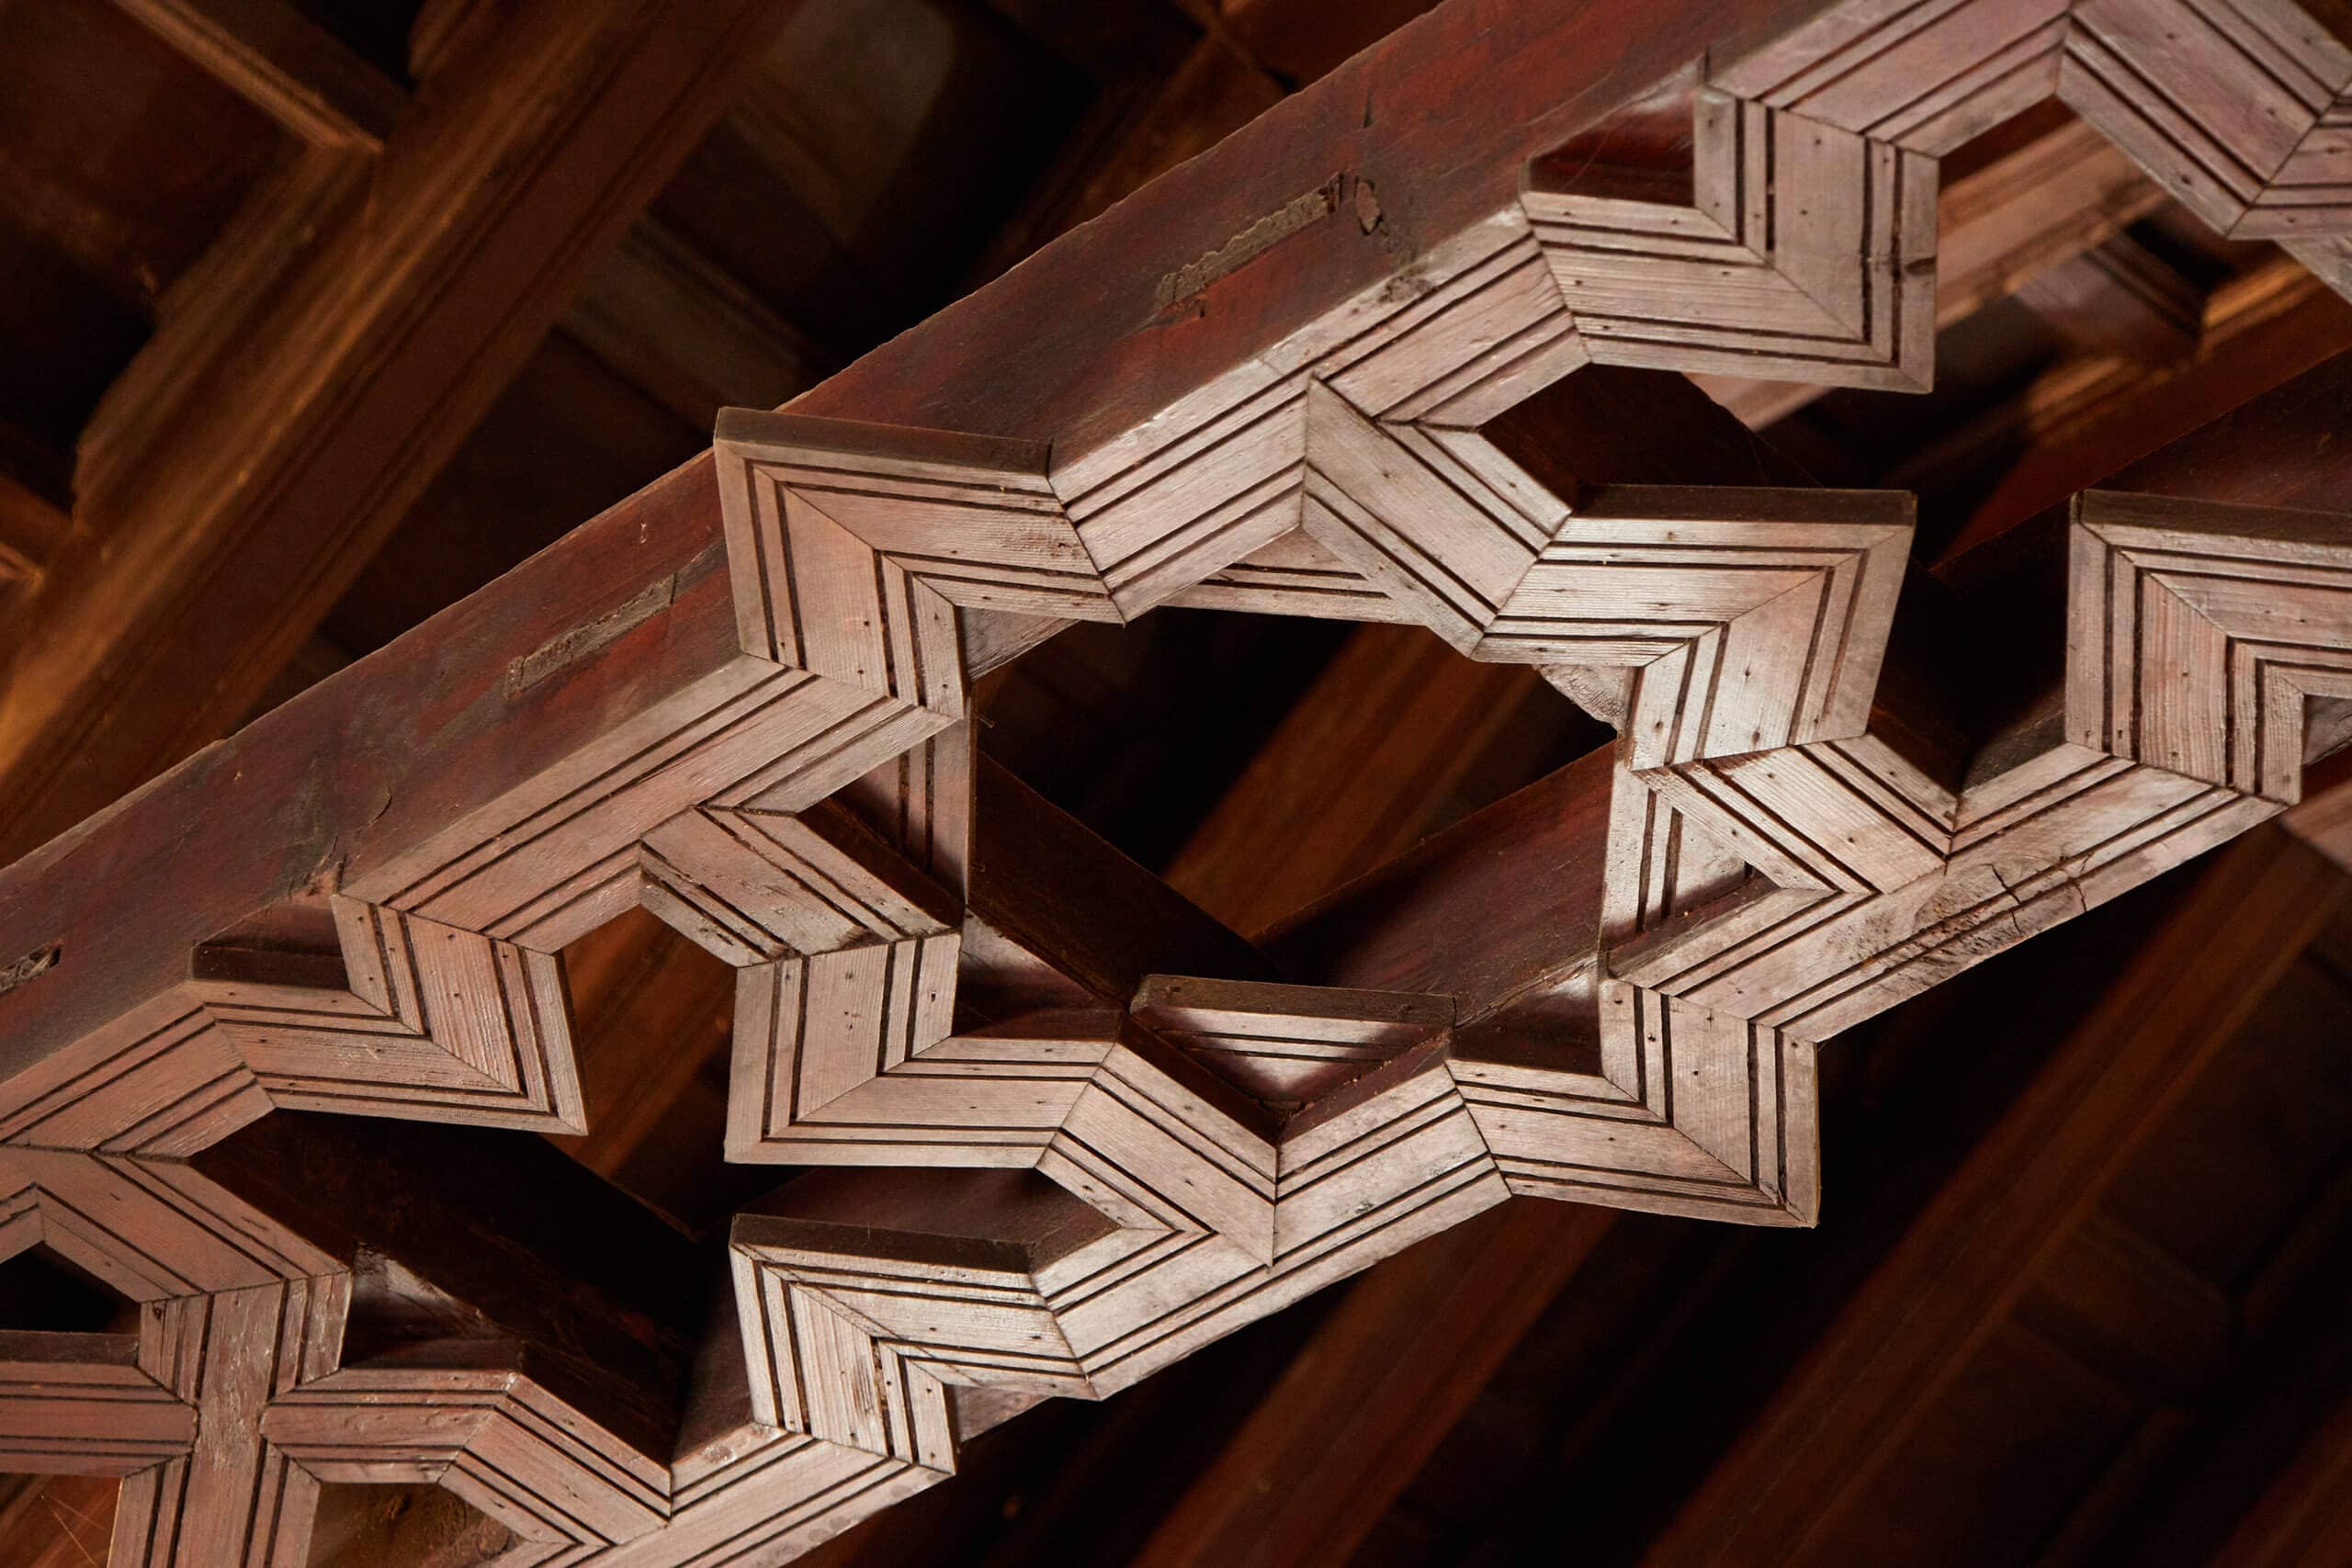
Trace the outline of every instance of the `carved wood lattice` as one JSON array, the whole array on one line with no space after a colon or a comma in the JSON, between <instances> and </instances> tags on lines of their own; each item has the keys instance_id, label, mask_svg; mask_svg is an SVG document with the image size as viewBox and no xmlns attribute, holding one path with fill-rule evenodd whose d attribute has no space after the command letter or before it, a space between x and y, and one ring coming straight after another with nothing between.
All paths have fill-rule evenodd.
<instances>
[{"instance_id":1,"label":"carved wood lattice","mask_svg":"<svg viewBox=\"0 0 2352 1568\"><path fill-rule=\"evenodd\" d=\"M300 1563L322 1483L435 1480L514 1532L513 1562L777 1562L954 1468L960 1390L1096 1396L1514 1192L1767 1224L1810 1224L1818 1203L1813 1054L1837 1031L2274 815L2299 797L2306 700L2352 696L2352 544L2340 519L2088 492L2075 502L2064 699L1962 783L1932 778L1872 728L1872 701L1908 555L1910 500L1882 492L1546 485L1480 427L1589 361L1878 388L1924 387L1933 339L1936 158L2052 94L2225 232L2276 237L2338 288L2352 289L2352 49L2284 0L2198 8L2175 0L1851 0L1667 84L1692 115L1689 190L1629 194L1536 155L1577 128L1566 6L1535 6L1479 91L1517 195L1482 209L1382 168L1341 175L1282 210L1361 237L1316 310L1261 310L1238 254L1177 269L1102 376L1150 384L1154 336L1211 311L1249 346L1134 416L1040 394L988 435L921 428L907 399L865 422L820 394L794 412L724 415L709 485L695 469L6 873L0 1122L5 1249L48 1246L143 1305L136 1335L0 1337L0 1423L12 1467L124 1475L118 1562ZM640 903L738 971L730 1159L1035 1171L1080 1201L1085 1217L978 1236L821 1212L744 1214L731 1235L739 1333L715 1336L679 1452L628 1441L481 1346L343 1366L351 1264L232 1195L193 1157L277 1108L561 1131L582 1118L557 951ZM1421 623L1473 659L1533 663L1620 726L1618 750L1559 788L1608 812L1545 816L1540 868L1490 871L1521 911L1498 959L1310 918L1262 953L1188 908L971 755L967 683L1068 619L1128 620L1163 604ZM1462 53L1472 24L1451 7L1308 95L1328 107L1398 60Z\"/></svg>"}]
</instances>

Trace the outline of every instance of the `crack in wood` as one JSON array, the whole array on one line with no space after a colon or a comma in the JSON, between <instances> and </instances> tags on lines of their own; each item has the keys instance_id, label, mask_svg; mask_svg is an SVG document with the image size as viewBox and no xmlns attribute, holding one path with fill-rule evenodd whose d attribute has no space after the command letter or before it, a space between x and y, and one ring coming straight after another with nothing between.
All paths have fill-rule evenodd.
<instances>
[{"instance_id":1,"label":"crack in wood","mask_svg":"<svg viewBox=\"0 0 2352 1568\"><path fill-rule=\"evenodd\" d=\"M616 607L595 619L564 632L509 664L506 685L510 694L518 694L588 658L658 614L665 612L675 599L679 574L673 573L650 584Z\"/></svg>"},{"instance_id":2,"label":"crack in wood","mask_svg":"<svg viewBox=\"0 0 2352 1568\"><path fill-rule=\"evenodd\" d=\"M1215 282L1237 271L1283 242L1339 210L1342 176L1335 175L1322 186L1295 197L1274 211L1257 219L1218 247L1159 278L1155 296L1157 310L1170 311L1200 296Z\"/></svg>"},{"instance_id":3,"label":"crack in wood","mask_svg":"<svg viewBox=\"0 0 2352 1568\"><path fill-rule=\"evenodd\" d=\"M5 995L39 977L55 967L62 956L62 942L52 942L0 968L0 995Z\"/></svg>"}]
</instances>

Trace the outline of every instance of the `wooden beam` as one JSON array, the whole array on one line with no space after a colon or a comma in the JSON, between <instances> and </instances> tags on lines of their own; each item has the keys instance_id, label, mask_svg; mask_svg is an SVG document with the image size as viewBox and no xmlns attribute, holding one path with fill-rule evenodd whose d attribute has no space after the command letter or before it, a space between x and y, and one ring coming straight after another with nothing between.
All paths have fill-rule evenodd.
<instances>
[{"instance_id":1,"label":"wooden beam","mask_svg":"<svg viewBox=\"0 0 2352 1568\"><path fill-rule=\"evenodd\" d=\"M2069 118L2047 128L2043 133L1950 178L1939 197L1938 324L1947 326L2014 291L2019 284L2096 246L2163 205L2162 192L2144 172L2094 128Z\"/></svg>"},{"instance_id":2,"label":"wooden beam","mask_svg":"<svg viewBox=\"0 0 2352 1568\"><path fill-rule=\"evenodd\" d=\"M712 427L722 406L774 406L789 400L837 367L830 355L760 301L752 292L663 225L649 217L632 225L616 246L589 270L560 327L599 359L698 431Z\"/></svg>"},{"instance_id":3,"label":"wooden beam","mask_svg":"<svg viewBox=\"0 0 2352 1568\"><path fill-rule=\"evenodd\" d=\"M1217 28L1193 41L1162 74L1113 81L1102 87L1060 152L1010 220L990 238L967 275L975 286L1005 271L1061 233L1097 215L1157 176L1202 152L1281 100L1287 91Z\"/></svg>"},{"instance_id":4,"label":"wooden beam","mask_svg":"<svg viewBox=\"0 0 2352 1568\"><path fill-rule=\"evenodd\" d=\"M2217 1568L2288 1568L2341 1561L2352 1555L2352 1401L2347 1401L2306 1446L2212 1561Z\"/></svg>"},{"instance_id":5,"label":"wooden beam","mask_svg":"<svg viewBox=\"0 0 2352 1568\"><path fill-rule=\"evenodd\" d=\"M2061 502L2075 491L2115 476L2118 488L2133 488L2126 467L2213 424L2237 408L2352 349L2352 305L2281 257L2219 288L2210 302L2199 350L2189 357L2160 370L2112 357L2079 361L2064 367L1962 439L1969 447L2023 438L2028 448L1953 537L1940 558L1951 561ZM1930 476L1924 462L1889 476L1895 482L1921 482Z\"/></svg>"},{"instance_id":6,"label":"wooden beam","mask_svg":"<svg viewBox=\"0 0 2352 1568\"><path fill-rule=\"evenodd\" d=\"M70 530L70 516L54 501L5 472L0 472L0 595L27 591L39 577L43 564Z\"/></svg>"},{"instance_id":7,"label":"wooden beam","mask_svg":"<svg viewBox=\"0 0 2352 1568\"><path fill-rule=\"evenodd\" d=\"M353 211L273 290L265 320L168 321L169 355L183 368L138 407L139 428L107 433L106 468L81 486L82 518L22 613L0 725L0 853L22 852L220 734L241 717L563 309L578 281L707 127L785 8L760 0L715 6L610 2L591 24L574 4L531 4L454 67L387 140L364 212Z\"/></svg>"},{"instance_id":8,"label":"wooden beam","mask_svg":"<svg viewBox=\"0 0 2352 1568\"><path fill-rule=\"evenodd\" d=\"M2129 234L2121 234L2024 280L2016 296L2081 348L2145 365L2164 365L2183 357L2194 350L2201 332L2206 295L2165 255Z\"/></svg>"},{"instance_id":9,"label":"wooden beam","mask_svg":"<svg viewBox=\"0 0 2352 1568\"><path fill-rule=\"evenodd\" d=\"M1889 386L1922 376L1927 150L1867 148L1862 133L1712 85L1697 91L1707 198L1764 197L1715 234L1695 207L1583 190L1559 149L1600 105L1654 82L1724 18L1693 0L1636 17L1535 0L1450 6L783 412L728 411L710 463L684 467L435 623L0 874L0 1000L9 1162L91 1182L163 1173L277 1110L329 1110L576 1131L582 1105L556 951L640 905L739 971L729 1146L742 1160L969 1168L803 1184L731 1234L741 1333L704 1339L734 1419L664 1450L550 1416L511 1364L288 1367L256 1423L201 1420L198 1445L259 1444L325 1483L475 1452L445 1413L487 1388L503 1445L539 1415L530 1473L466 1472L520 1517L533 1480L594 1506L546 1540L590 1550L640 1538L651 1562L812 1539L953 1469L963 1385L1095 1396L1514 1192L1773 1224L1810 1224L1818 1201L1814 1042L2291 803L2304 734L2292 704L2229 705L2229 650L2259 633L2314 691L2341 691L2352 640L2338 518L2090 495L2071 516L2076 629L2052 747L1995 778L1945 782L1871 730L1909 536L1907 498L1870 492L1606 482L1510 452L1508 414L1595 355L1620 370L1713 366ZM1321 587L1233 585L1263 610L1321 593L1419 623L1479 660L1626 671L1623 738L1316 905L1262 954L1093 841L969 756L969 681L1055 618L1130 619L1296 533L1325 556ZM1330 1043L1377 1064L1303 1109L1244 1094L1194 1059L1214 1039ZM2147 637L2089 635L2134 613L2117 557L2153 558ZM821 807L845 785L882 792L845 823ZM1623 228L1691 252L1626 260ZM626 1242L598 1269L662 1250ZM1819 288L1860 312L1825 321Z\"/></svg>"},{"instance_id":10,"label":"wooden beam","mask_svg":"<svg viewBox=\"0 0 2352 1568\"><path fill-rule=\"evenodd\" d=\"M1947 1185L1726 1458L1705 1480L1645 1559L1655 1565L1807 1562L1808 1546L1825 1537L1933 1398L1949 1385L2091 1209L2107 1182L2188 1089L2200 1067L2352 894L2341 873L2287 835L2269 829L2231 849L2206 875L2190 900L2143 950L2103 1003Z\"/></svg>"},{"instance_id":11,"label":"wooden beam","mask_svg":"<svg viewBox=\"0 0 2352 1568\"><path fill-rule=\"evenodd\" d=\"M62 462L46 446L6 421L0 421L0 604L29 591L40 570L70 532L70 478Z\"/></svg>"},{"instance_id":12,"label":"wooden beam","mask_svg":"<svg viewBox=\"0 0 2352 1568\"><path fill-rule=\"evenodd\" d=\"M1208 15L1268 70L1300 86L1320 78L1373 40L1430 9L1436 0L1182 0L1195 15Z\"/></svg>"},{"instance_id":13,"label":"wooden beam","mask_svg":"<svg viewBox=\"0 0 2352 1568\"><path fill-rule=\"evenodd\" d=\"M1607 1210L1519 1200L1378 1266L1348 1290L1216 1459L1168 1513L1135 1562L1155 1568L1216 1562L1243 1568L1336 1568L1352 1560L1391 1504L1615 1223Z\"/></svg>"},{"instance_id":14,"label":"wooden beam","mask_svg":"<svg viewBox=\"0 0 2352 1568\"><path fill-rule=\"evenodd\" d=\"M28 1568L90 1568L107 1562L120 1482L112 1476L63 1474L51 1476L15 1475L0 1485L0 1549L9 1552L8 1560Z\"/></svg>"},{"instance_id":15,"label":"wooden beam","mask_svg":"<svg viewBox=\"0 0 2352 1568\"><path fill-rule=\"evenodd\" d=\"M1538 704L1557 700L1530 667L1475 664L1417 626L1374 626L1354 633L1306 697L1252 761L1242 781L1170 866L1168 881L1244 932L1257 932L1417 842L1449 788ZM1308 758L1348 757L1352 765L1338 772L1310 765Z\"/></svg>"}]
</instances>

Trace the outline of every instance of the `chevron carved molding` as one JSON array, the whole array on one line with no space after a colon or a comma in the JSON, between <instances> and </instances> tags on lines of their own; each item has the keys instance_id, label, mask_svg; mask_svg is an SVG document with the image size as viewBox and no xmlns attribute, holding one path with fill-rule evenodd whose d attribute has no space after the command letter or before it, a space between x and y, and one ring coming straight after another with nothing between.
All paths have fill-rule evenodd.
<instances>
[{"instance_id":1,"label":"chevron carved molding","mask_svg":"<svg viewBox=\"0 0 2352 1568\"><path fill-rule=\"evenodd\" d=\"M1299 98L1319 178L1281 197L1288 237L1154 269L1119 211L784 412L726 412L710 459L651 488L447 615L0 875L0 1254L46 1248L138 1306L135 1332L0 1335L0 1439L14 1469L121 1476L116 1562L300 1564L322 1485L397 1482L444 1486L514 1536L504 1562L623 1567L781 1562L949 1472L989 1408L1113 1393L1225 1333L1516 1194L1763 1224L1812 1224L1823 1201L1814 1063L1837 1032L2294 805L2311 705L2352 698L2352 525L2340 517L2086 492L2071 515L2064 660L2046 699L1956 760L1921 757L1880 686L1903 612L1913 506L1901 493L1621 483L1542 461L1502 427L1598 364L1917 390L1933 376L1936 159L2053 95L2223 232L2278 238L2345 288L2352 49L2287 1L1874 0L1783 6L1766 42L1695 33L1631 43L1619 112L1592 121L1574 39L1592 7L1544 1L1505 23L1456 3ZM1164 604L1422 625L1468 659L1529 664L1619 728L1617 740L1251 942L1227 931L974 751L972 682L1073 619L1125 622ZM551 1292L383 1249L319 1208L378 1118L453 1139L399 1177L486 1195L465 1159L586 1125L561 950L640 907L735 971L727 1158L809 1170L734 1217L708 1320L678 1326L619 1309L574 1343L542 1321ZM1086 352L1028 345L1079 254L1118 287ZM311 1112L358 1132L239 1154ZM381 1341L383 1302L426 1303L433 1331Z\"/></svg>"}]
</instances>

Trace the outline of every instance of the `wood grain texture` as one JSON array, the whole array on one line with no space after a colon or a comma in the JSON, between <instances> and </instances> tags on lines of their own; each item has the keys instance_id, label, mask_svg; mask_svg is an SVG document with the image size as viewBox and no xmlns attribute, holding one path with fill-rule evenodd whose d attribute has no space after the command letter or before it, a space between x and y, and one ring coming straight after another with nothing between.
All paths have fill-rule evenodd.
<instances>
[{"instance_id":1,"label":"wood grain texture","mask_svg":"<svg viewBox=\"0 0 2352 1568\"><path fill-rule=\"evenodd\" d=\"M1596 360L1709 373L1919 391L1929 384L1935 310L1936 171L1931 155L1704 86L1691 90L1690 199L1684 206L1576 187L1584 182L1555 159L1537 164L1524 202L1542 247L1587 348Z\"/></svg>"},{"instance_id":2,"label":"wood grain texture","mask_svg":"<svg viewBox=\"0 0 2352 1568\"><path fill-rule=\"evenodd\" d=\"M116 1534L152 1562L298 1562L322 1484L439 1483L511 1532L514 1562L777 1562L956 1467L961 1397L1104 1396L1232 1329L1519 1194L1773 1225L1819 1213L1815 1047L1843 1026L2282 811L2301 791L2307 707L2352 697L2352 546L2343 518L2092 492L2075 506L2064 685L1962 777L1906 752L1912 732L1879 698L1911 534L1908 496L1804 488L1771 470L1723 489L1615 474L1510 434L1510 415L1561 378L1622 366L1916 389L1929 377L1937 156L1993 120L2057 92L2171 189L2225 152L2240 173L2198 199L2218 223L2291 209L2304 243L2334 243L2324 191L2335 45L2274 0L2232 13L2223 73L2316 71L2256 126L2225 92L2175 83L2171 0L1675 6L1657 16L1546 0L1501 12L1456 0L1148 192L777 412L723 412L712 459L677 471L469 601L0 874L0 1237L51 1248L151 1310L135 1345L0 1341L0 1429L37 1463L125 1475ZM561 1131L583 1117L560 950L640 905L736 971L728 1156L816 1169L733 1220L721 1320L704 1338L674 1444L561 1388L564 1372L486 1334L342 1360L356 1251L257 1214L187 1162L283 1111ZM1125 621L1168 603L1417 624L1476 660L1531 665L1619 724L1620 742L1457 824L1248 942L973 752L970 682L1072 618ZM2092 85L2105 61L2147 54L2152 91L2119 110ZM141 1412L120 1451L82 1450L100 1400Z\"/></svg>"},{"instance_id":3,"label":"wood grain texture","mask_svg":"<svg viewBox=\"0 0 2352 1568\"><path fill-rule=\"evenodd\" d=\"M1957 790L1936 783L1891 747L1870 739L1659 770L1663 796L1762 869L1780 895L1751 894L1743 914L1713 927L1645 935L1624 957L1626 974L1674 994L1819 1039L2064 916L2100 901L2274 815L2301 797L2307 704L2344 691L2346 536L2341 517L2087 492L2073 513L2067 671L2062 705L2042 711L1999 762Z\"/></svg>"}]
</instances>

